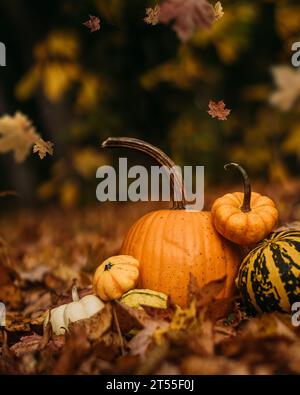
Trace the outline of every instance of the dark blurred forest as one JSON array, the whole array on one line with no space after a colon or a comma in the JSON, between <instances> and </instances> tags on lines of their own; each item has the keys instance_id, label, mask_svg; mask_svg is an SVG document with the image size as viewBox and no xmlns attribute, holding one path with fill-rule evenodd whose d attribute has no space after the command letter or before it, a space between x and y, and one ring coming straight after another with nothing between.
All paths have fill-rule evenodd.
<instances>
[{"instance_id":1,"label":"dark blurred forest","mask_svg":"<svg viewBox=\"0 0 300 395\"><path fill-rule=\"evenodd\" d=\"M130 136L144 139L164 149L178 164L205 165L206 187L217 187L233 179L231 175L224 175L223 164L229 161L239 162L247 168L252 177L263 182L279 184L282 189L300 174L300 103L296 100L300 94L300 72L291 65L291 45L300 39L300 5L298 1L278 0L223 0L224 16L208 30L199 29L187 42L181 42L170 25L149 25L144 22L145 8L154 6L160 2L147 0L87 0L83 1L61 0L42 1L29 0L0 0L0 39L7 47L7 67L0 67L0 116L21 111L31 119L42 138L54 142L54 155L43 160L31 155L22 163L15 163L12 154L3 154L0 158L1 178L0 185L2 190L15 190L22 197L22 202L58 202L66 207L85 202L95 202L96 168L110 161L111 155L100 150L100 142L110 136ZM223 100L232 111L226 122L211 118L207 112L209 100ZM90 15L99 16L101 23L100 30L92 33L83 24Z\"/></svg>"}]
</instances>

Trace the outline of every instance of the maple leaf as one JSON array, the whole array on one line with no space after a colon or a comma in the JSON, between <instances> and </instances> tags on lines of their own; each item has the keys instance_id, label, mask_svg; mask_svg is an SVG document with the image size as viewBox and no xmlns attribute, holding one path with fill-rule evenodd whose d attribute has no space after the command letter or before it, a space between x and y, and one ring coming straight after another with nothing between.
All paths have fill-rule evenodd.
<instances>
[{"instance_id":1,"label":"maple leaf","mask_svg":"<svg viewBox=\"0 0 300 395\"><path fill-rule=\"evenodd\" d=\"M146 11L146 15L144 19L144 21L148 24L155 25L159 23L160 6L158 5L157 5L153 8L147 8Z\"/></svg>"},{"instance_id":2,"label":"maple leaf","mask_svg":"<svg viewBox=\"0 0 300 395\"><path fill-rule=\"evenodd\" d=\"M5 115L0 118L0 153L6 153L10 151L14 151L14 157L17 163L23 162L28 155L32 146L40 137L37 133L30 120L23 114L17 111L14 116Z\"/></svg>"},{"instance_id":3,"label":"maple leaf","mask_svg":"<svg viewBox=\"0 0 300 395\"><path fill-rule=\"evenodd\" d=\"M90 15L90 19L82 24L91 30L90 31L91 33L96 31L100 30L100 19L98 17Z\"/></svg>"},{"instance_id":4,"label":"maple leaf","mask_svg":"<svg viewBox=\"0 0 300 395\"><path fill-rule=\"evenodd\" d=\"M227 118L229 115L231 111L231 109L227 109L225 108L225 104L223 100L219 101L220 102L215 102L211 100L209 103L209 108L208 112L213 118L217 118L220 120L227 120Z\"/></svg>"},{"instance_id":5,"label":"maple leaf","mask_svg":"<svg viewBox=\"0 0 300 395\"><path fill-rule=\"evenodd\" d=\"M34 147L33 148L33 153L38 153L38 154L41 160L42 159L48 154L52 156L53 154L53 148L54 144L52 142L48 141L47 142L45 141L41 138L39 138L35 143Z\"/></svg>"},{"instance_id":6,"label":"maple leaf","mask_svg":"<svg viewBox=\"0 0 300 395\"><path fill-rule=\"evenodd\" d=\"M276 66L271 69L272 74L277 88L270 96L269 100L271 104L283 111L288 111L292 106L300 95L300 69L294 69L288 66Z\"/></svg>"},{"instance_id":7,"label":"maple leaf","mask_svg":"<svg viewBox=\"0 0 300 395\"><path fill-rule=\"evenodd\" d=\"M213 6L206 0L166 0L160 5L159 20L160 23L167 24L173 21L173 29L177 34L181 41L187 41L193 34L196 29L200 27L205 29L210 28L215 19L215 12Z\"/></svg>"},{"instance_id":8,"label":"maple leaf","mask_svg":"<svg viewBox=\"0 0 300 395\"><path fill-rule=\"evenodd\" d=\"M222 5L220 1L219 1L215 4L214 8L215 16L215 20L217 20L221 19L224 15L223 9Z\"/></svg>"}]
</instances>

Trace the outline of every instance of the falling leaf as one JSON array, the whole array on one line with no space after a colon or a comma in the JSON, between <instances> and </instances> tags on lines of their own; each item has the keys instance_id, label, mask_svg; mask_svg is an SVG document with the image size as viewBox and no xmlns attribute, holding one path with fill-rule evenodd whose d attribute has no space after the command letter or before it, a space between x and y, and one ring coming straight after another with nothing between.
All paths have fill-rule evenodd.
<instances>
[{"instance_id":1,"label":"falling leaf","mask_svg":"<svg viewBox=\"0 0 300 395\"><path fill-rule=\"evenodd\" d=\"M226 120L229 115L231 111L231 109L227 109L225 108L225 104L223 100L219 101L220 102L215 102L211 100L209 103L209 108L208 113L213 117L211 118L216 118L223 121Z\"/></svg>"},{"instance_id":2,"label":"falling leaf","mask_svg":"<svg viewBox=\"0 0 300 395\"><path fill-rule=\"evenodd\" d=\"M30 120L23 114L17 111L14 116L5 115L0 118L0 153L6 153L13 150L16 162L22 162L25 160L34 144L40 137L37 133Z\"/></svg>"},{"instance_id":3,"label":"falling leaf","mask_svg":"<svg viewBox=\"0 0 300 395\"><path fill-rule=\"evenodd\" d=\"M217 20L221 19L224 15L223 9L222 5L220 1L219 1L215 4L214 8L215 16L215 20Z\"/></svg>"},{"instance_id":4,"label":"falling leaf","mask_svg":"<svg viewBox=\"0 0 300 395\"><path fill-rule=\"evenodd\" d=\"M83 25L90 29L91 32L94 32L100 30L100 19L98 17L90 15L90 19L87 21L83 23Z\"/></svg>"},{"instance_id":5,"label":"falling leaf","mask_svg":"<svg viewBox=\"0 0 300 395\"><path fill-rule=\"evenodd\" d=\"M296 101L300 95L300 69L294 69L288 66L276 66L271 69L275 84L277 89L272 93L269 99L271 104L283 111L289 111L293 105Z\"/></svg>"},{"instance_id":6,"label":"falling leaf","mask_svg":"<svg viewBox=\"0 0 300 395\"><path fill-rule=\"evenodd\" d=\"M41 138L39 138L35 143L34 147L33 148L33 153L38 153L38 154L41 160L42 159L48 154L52 156L53 154L53 148L54 144L52 142L48 141L47 142L45 141Z\"/></svg>"},{"instance_id":7,"label":"falling leaf","mask_svg":"<svg viewBox=\"0 0 300 395\"><path fill-rule=\"evenodd\" d=\"M158 5L157 5L153 8L147 8L146 11L146 15L144 19L144 21L148 24L153 25L153 26L159 23L160 6Z\"/></svg>"},{"instance_id":8,"label":"falling leaf","mask_svg":"<svg viewBox=\"0 0 300 395\"><path fill-rule=\"evenodd\" d=\"M202 28L207 29L211 26L215 19L215 12L213 6L206 0L166 0L160 5L159 20L160 23L167 24L173 21L173 28L181 41L187 41L193 34L197 28Z\"/></svg>"}]
</instances>

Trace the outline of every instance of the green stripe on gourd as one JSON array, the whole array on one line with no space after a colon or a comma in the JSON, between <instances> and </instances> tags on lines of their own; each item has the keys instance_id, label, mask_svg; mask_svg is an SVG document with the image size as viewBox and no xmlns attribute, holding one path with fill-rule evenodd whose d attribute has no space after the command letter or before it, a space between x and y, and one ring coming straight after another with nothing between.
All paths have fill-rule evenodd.
<instances>
[{"instance_id":1,"label":"green stripe on gourd","mask_svg":"<svg viewBox=\"0 0 300 395\"><path fill-rule=\"evenodd\" d=\"M130 291L123 295L120 301L126 304L131 307L140 308L140 309L144 306L166 309L167 307L168 296L166 294L159 292L146 289L135 289Z\"/></svg>"},{"instance_id":2,"label":"green stripe on gourd","mask_svg":"<svg viewBox=\"0 0 300 395\"><path fill-rule=\"evenodd\" d=\"M240 267L236 283L242 295L247 306L253 311L261 312L268 311L281 311L290 312L292 304L300 300L300 231L287 230L289 231L274 232L266 239L261 242L245 257Z\"/></svg>"}]
</instances>

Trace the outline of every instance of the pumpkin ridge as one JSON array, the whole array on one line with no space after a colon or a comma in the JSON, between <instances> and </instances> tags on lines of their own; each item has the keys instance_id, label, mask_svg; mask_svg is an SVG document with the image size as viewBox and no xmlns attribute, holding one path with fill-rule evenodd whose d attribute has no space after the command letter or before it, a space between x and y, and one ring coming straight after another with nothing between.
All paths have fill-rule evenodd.
<instances>
[{"instance_id":1,"label":"pumpkin ridge","mask_svg":"<svg viewBox=\"0 0 300 395\"><path fill-rule=\"evenodd\" d=\"M155 221L156 221L156 217L157 213L153 212L151 217L150 218L149 223L148 221L144 223L143 224L142 226L146 229L144 233L144 237L142 242L141 242L139 247L141 252L141 262L143 265L145 253L148 254L149 252L142 248L149 235L152 230L152 226ZM150 253L150 255L154 253L154 247L153 247ZM145 271L145 269L142 269L141 272ZM147 279L146 282L147 284Z\"/></svg>"},{"instance_id":2,"label":"pumpkin ridge","mask_svg":"<svg viewBox=\"0 0 300 395\"><path fill-rule=\"evenodd\" d=\"M159 284L159 291L161 291L160 278L165 276L165 274L162 269L163 268L159 268L160 270L155 271L157 284ZM169 223L171 214L172 213L171 211L166 214L166 218L163 227L162 225L162 229L161 233L164 238L164 236L166 228ZM162 260L162 258L165 252L165 248L166 244L164 242L163 245L160 249L159 254L159 262L163 261ZM172 254L173 250L171 250L171 256L168 258L172 261L170 262L173 262L173 258ZM174 229L174 226L172 226L172 229ZM168 264L169 266L169 261Z\"/></svg>"},{"instance_id":3,"label":"pumpkin ridge","mask_svg":"<svg viewBox=\"0 0 300 395\"><path fill-rule=\"evenodd\" d=\"M113 272L111 272L110 275L115 287L122 293L123 291L122 287L120 285L115 277ZM104 287L106 285L105 283Z\"/></svg>"}]
</instances>

